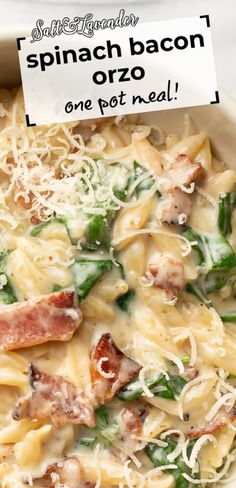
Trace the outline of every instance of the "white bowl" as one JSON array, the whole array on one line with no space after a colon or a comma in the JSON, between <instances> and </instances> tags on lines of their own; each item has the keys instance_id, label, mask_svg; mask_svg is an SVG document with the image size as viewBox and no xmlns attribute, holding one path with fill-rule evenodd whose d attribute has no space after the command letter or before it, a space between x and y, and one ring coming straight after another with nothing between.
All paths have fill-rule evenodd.
<instances>
[{"instance_id":1,"label":"white bowl","mask_svg":"<svg viewBox=\"0 0 236 488\"><path fill-rule=\"evenodd\" d=\"M150 123L154 123L162 127L167 132L175 132L181 134L183 131L183 126L184 114L189 113L199 130L205 130L210 137L214 151L217 157L223 161L230 167L236 169L236 103L231 97L220 91L220 104L216 105L203 106L145 113L142 118ZM30 34L31 26L27 25L1 29L0 35L0 88L6 88L15 87L21 84L16 38L25 36ZM222 485L225 488L236 488L236 480L231 483ZM236 473L236 464L231 471L232 474Z\"/></svg>"}]
</instances>

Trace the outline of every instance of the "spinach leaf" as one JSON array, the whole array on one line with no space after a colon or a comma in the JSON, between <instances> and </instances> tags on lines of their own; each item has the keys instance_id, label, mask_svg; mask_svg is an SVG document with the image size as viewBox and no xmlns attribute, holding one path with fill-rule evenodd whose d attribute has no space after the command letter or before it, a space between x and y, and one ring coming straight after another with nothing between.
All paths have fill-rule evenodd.
<instances>
[{"instance_id":1,"label":"spinach leaf","mask_svg":"<svg viewBox=\"0 0 236 488\"><path fill-rule=\"evenodd\" d=\"M232 247L226 239L221 235L214 235L199 233L190 228L188 228L183 232L183 236L187 238L191 242L197 242L193 246L198 255L199 263L200 265L207 264L208 260L209 260L207 254L210 256L212 263L210 271L225 270L230 269L234 266L236 266L236 256Z\"/></svg>"},{"instance_id":2,"label":"spinach leaf","mask_svg":"<svg viewBox=\"0 0 236 488\"><path fill-rule=\"evenodd\" d=\"M232 311L225 313L221 315L220 316L222 321L226 323L236 323L236 311Z\"/></svg>"},{"instance_id":3,"label":"spinach leaf","mask_svg":"<svg viewBox=\"0 0 236 488\"><path fill-rule=\"evenodd\" d=\"M200 280L196 280L196 281L187 284L185 290L195 296L201 302L208 307L211 306L211 302L208 298L205 289L203 289Z\"/></svg>"},{"instance_id":4,"label":"spinach leaf","mask_svg":"<svg viewBox=\"0 0 236 488\"><path fill-rule=\"evenodd\" d=\"M88 251L93 252L100 248L108 250L110 246L110 229L113 221L118 210L107 210L105 216L99 215L101 214L91 216L89 222L84 242L82 242L82 248ZM114 189L114 194L120 201L125 201L126 197L127 189L129 183L129 179L125 187L121 189Z\"/></svg>"},{"instance_id":5,"label":"spinach leaf","mask_svg":"<svg viewBox=\"0 0 236 488\"><path fill-rule=\"evenodd\" d=\"M135 295L135 294L134 290L130 289L125 293L121 295L116 299L116 303L121 310L127 312L128 312L130 304Z\"/></svg>"},{"instance_id":6,"label":"spinach leaf","mask_svg":"<svg viewBox=\"0 0 236 488\"><path fill-rule=\"evenodd\" d=\"M3 304L10 304L14 303L18 301L13 289L9 282L9 280L5 286L0 290L0 303Z\"/></svg>"},{"instance_id":7,"label":"spinach leaf","mask_svg":"<svg viewBox=\"0 0 236 488\"><path fill-rule=\"evenodd\" d=\"M54 284L52 288L52 292L54 292L52 293L60 291L64 288L63 287L57 284Z\"/></svg>"},{"instance_id":8,"label":"spinach leaf","mask_svg":"<svg viewBox=\"0 0 236 488\"><path fill-rule=\"evenodd\" d=\"M62 217L54 217L50 220L45 222L43 222L33 227L30 233L31 236L36 237L41 233L43 229L47 227L49 224L54 223L58 223L66 225L66 218Z\"/></svg>"},{"instance_id":9,"label":"spinach leaf","mask_svg":"<svg viewBox=\"0 0 236 488\"><path fill-rule=\"evenodd\" d=\"M170 464L167 457L169 454L173 452L176 447L177 443L175 439L171 438L167 438L166 441L168 443L166 447L160 447L154 443L150 443L146 446L145 451L147 455L152 462L155 467L157 467ZM178 465L176 469L166 470L165 471L173 476L175 480L175 488L201 488L201 484L194 484L188 481L184 478L183 473L186 473L194 479L199 479L199 475L193 474L191 469L186 465L183 458L181 453L175 460L174 464ZM193 440L189 445L187 451L188 456L190 456L194 444Z\"/></svg>"},{"instance_id":10,"label":"spinach leaf","mask_svg":"<svg viewBox=\"0 0 236 488\"><path fill-rule=\"evenodd\" d=\"M52 222L50 221L46 222L43 222L33 227L33 228L30 233L31 236L36 237L40 234L43 229L48 226L49 222L50 223Z\"/></svg>"},{"instance_id":11,"label":"spinach leaf","mask_svg":"<svg viewBox=\"0 0 236 488\"><path fill-rule=\"evenodd\" d=\"M91 251L96 251L100 247L104 247L108 251L110 240L107 221L105 219L102 215L95 215L90 218L85 239L85 242L82 243L82 248Z\"/></svg>"},{"instance_id":12,"label":"spinach leaf","mask_svg":"<svg viewBox=\"0 0 236 488\"><path fill-rule=\"evenodd\" d=\"M101 405L95 409L95 417L96 427L100 429L106 428L108 426L109 422L109 417L110 415L108 407L104 405Z\"/></svg>"},{"instance_id":13,"label":"spinach leaf","mask_svg":"<svg viewBox=\"0 0 236 488\"><path fill-rule=\"evenodd\" d=\"M8 250L0 252L0 274L1 274L5 273L6 259L8 255L13 251L11 250Z\"/></svg>"},{"instance_id":14,"label":"spinach leaf","mask_svg":"<svg viewBox=\"0 0 236 488\"><path fill-rule=\"evenodd\" d=\"M154 182L152 178L150 177L149 177L140 182L139 185L136 187L135 192L137 197L139 197L142 192L147 190L151 188ZM145 168L144 168L136 161L135 160L133 164L134 168L134 175L133 180L136 180L138 177L146 172Z\"/></svg>"},{"instance_id":15,"label":"spinach leaf","mask_svg":"<svg viewBox=\"0 0 236 488\"><path fill-rule=\"evenodd\" d=\"M187 381L183 378L181 376L168 374L168 380L164 373L150 378L145 379L145 384L155 396L167 399L176 400L179 396L184 386L186 385ZM116 396L121 400L126 401L130 401L138 398L142 396L144 392L141 384L138 379L129 383L125 386L118 392Z\"/></svg>"},{"instance_id":16,"label":"spinach leaf","mask_svg":"<svg viewBox=\"0 0 236 488\"><path fill-rule=\"evenodd\" d=\"M154 183L154 179L150 176L149 176L138 184L135 189L135 193L136 197L140 197L141 193L148 190L152 187ZM145 174L147 170L143 167L136 161L134 161L133 164L133 170L134 172L132 177L131 178L132 182L136 180L137 178L143 174ZM161 194L158 190L156 193L157 197L161 197Z\"/></svg>"},{"instance_id":17,"label":"spinach leaf","mask_svg":"<svg viewBox=\"0 0 236 488\"><path fill-rule=\"evenodd\" d=\"M95 418L96 426L93 428L87 429L89 433L89 437L94 435L98 441L104 445L107 448L111 446L114 440L119 434L119 427L117 423L111 413L111 409L104 405L102 405L95 409Z\"/></svg>"},{"instance_id":18,"label":"spinach leaf","mask_svg":"<svg viewBox=\"0 0 236 488\"><path fill-rule=\"evenodd\" d=\"M75 289L77 294L80 299L84 299L92 288L103 275L108 271L112 269L113 264L111 260L96 260L80 259L71 266L72 272L74 276Z\"/></svg>"},{"instance_id":19,"label":"spinach leaf","mask_svg":"<svg viewBox=\"0 0 236 488\"><path fill-rule=\"evenodd\" d=\"M234 267L232 270L215 272L211 272L206 275L200 275L196 281L186 284L186 291L194 295L198 298L200 302L204 303L207 307L212 306L211 300L208 298L208 294L215 292L222 288L227 284L233 287L236 280L236 270Z\"/></svg>"},{"instance_id":20,"label":"spinach leaf","mask_svg":"<svg viewBox=\"0 0 236 488\"><path fill-rule=\"evenodd\" d=\"M92 448L94 445L97 439L96 437L83 437L79 439L78 439L76 443L76 446L82 445L83 446Z\"/></svg>"},{"instance_id":21,"label":"spinach leaf","mask_svg":"<svg viewBox=\"0 0 236 488\"><path fill-rule=\"evenodd\" d=\"M193 248L193 245L192 247L196 252L198 256L198 264L201 265L205 263L205 257L204 259L205 253L204 245L203 243L200 234L199 234L192 229L192 228L189 227L185 229L183 233L183 236L191 242L196 242L196 243Z\"/></svg>"},{"instance_id":22,"label":"spinach leaf","mask_svg":"<svg viewBox=\"0 0 236 488\"><path fill-rule=\"evenodd\" d=\"M189 240L196 243L193 248L197 251L199 266L206 264L211 260L211 267L205 275L200 269L200 274L197 280L187 284L186 291L194 295L203 303L207 306L211 306L211 302L208 298L208 294L212 293L222 288L227 284L233 285L236 280L236 255L230 243L221 235L214 236L207 234L199 233L190 228L189 228L182 234Z\"/></svg>"},{"instance_id":23,"label":"spinach leaf","mask_svg":"<svg viewBox=\"0 0 236 488\"><path fill-rule=\"evenodd\" d=\"M3 304L10 304L18 301L14 291L9 281L8 276L7 278L7 282L0 291L0 303ZM12 252L12 250L8 250L0 253L0 275L5 274L6 260L7 256Z\"/></svg>"},{"instance_id":24,"label":"spinach leaf","mask_svg":"<svg viewBox=\"0 0 236 488\"><path fill-rule=\"evenodd\" d=\"M235 192L222 193L220 194L219 199L218 223L218 226L219 230L223 236L226 236L232 232L232 223L231 225L232 217L232 213L236 205L236 192L234 191Z\"/></svg>"}]
</instances>

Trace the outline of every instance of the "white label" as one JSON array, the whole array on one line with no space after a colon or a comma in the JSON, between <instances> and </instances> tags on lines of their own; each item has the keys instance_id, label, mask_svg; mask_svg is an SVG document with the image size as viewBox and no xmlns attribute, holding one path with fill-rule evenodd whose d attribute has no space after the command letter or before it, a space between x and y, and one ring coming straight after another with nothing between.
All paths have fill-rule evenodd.
<instances>
[{"instance_id":1,"label":"white label","mask_svg":"<svg viewBox=\"0 0 236 488\"><path fill-rule=\"evenodd\" d=\"M112 30L96 31L91 39L77 34L45 37L34 43L30 37L18 41L20 62L27 118L28 123L37 125L100 117L201 105L219 102L209 22L209 16L203 16L165 21L138 24L134 27Z\"/></svg>"}]
</instances>

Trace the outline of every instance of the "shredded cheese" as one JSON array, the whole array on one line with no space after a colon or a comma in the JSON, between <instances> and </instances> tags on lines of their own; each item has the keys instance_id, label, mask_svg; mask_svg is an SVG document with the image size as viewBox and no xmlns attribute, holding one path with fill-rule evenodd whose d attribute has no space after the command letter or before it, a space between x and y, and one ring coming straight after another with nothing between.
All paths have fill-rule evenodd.
<instances>
[{"instance_id":1,"label":"shredded cheese","mask_svg":"<svg viewBox=\"0 0 236 488\"><path fill-rule=\"evenodd\" d=\"M168 443L159 439L154 438L146 436L140 436L132 435L131 438L135 439L135 440L144 442L145 444L152 443L157 445L162 448L167 446L168 444Z\"/></svg>"},{"instance_id":2,"label":"shredded cheese","mask_svg":"<svg viewBox=\"0 0 236 488\"><path fill-rule=\"evenodd\" d=\"M225 475L229 469L229 468L231 464L235 459L235 456L229 454L226 459L226 461L223 468L219 473L215 475L216 476L211 478L205 479L193 479L192 477L185 473L183 473L183 477L188 481L191 483L196 484L214 483L218 483Z\"/></svg>"},{"instance_id":3,"label":"shredded cheese","mask_svg":"<svg viewBox=\"0 0 236 488\"><path fill-rule=\"evenodd\" d=\"M212 435L208 434L204 434L196 441L192 450L191 454L189 458L189 462L187 463L190 468L194 468L197 462L197 458L200 451L203 446L208 442L213 442L215 446L216 444L216 438Z\"/></svg>"},{"instance_id":4,"label":"shredded cheese","mask_svg":"<svg viewBox=\"0 0 236 488\"><path fill-rule=\"evenodd\" d=\"M212 420L215 416L219 410L223 405L228 408L226 409L229 411L234 406L235 400L235 394L231 393L226 393L226 394L221 397L221 398L217 400L208 413L205 417L205 420L208 422Z\"/></svg>"},{"instance_id":5,"label":"shredded cheese","mask_svg":"<svg viewBox=\"0 0 236 488\"><path fill-rule=\"evenodd\" d=\"M179 188L185 193L186 193L190 194L194 192L195 186L195 182L191 182L193 183L190 183L189 187L187 187L184 185L183 184L179 185Z\"/></svg>"},{"instance_id":6,"label":"shredded cheese","mask_svg":"<svg viewBox=\"0 0 236 488\"><path fill-rule=\"evenodd\" d=\"M171 453L167 455L167 458L170 463L172 462L181 454L185 440L185 436L183 432L178 429L171 429L162 433L160 437L162 439L164 439L169 436L174 435L172 434L178 435L178 442L176 447Z\"/></svg>"},{"instance_id":7,"label":"shredded cheese","mask_svg":"<svg viewBox=\"0 0 236 488\"><path fill-rule=\"evenodd\" d=\"M184 420L183 408L183 405L185 397L189 390L190 390L195 386L198 384L214 377L214 375L210 373L203 374L195 378L185 385L182 390L180 396L178 400L178 408L179 418L182 420Z\"/></svg>"},{"instance_id":8,"label":"shredded cheese","mask_svg":"<svg viewBox=\"0 0 236 488\"><path fill-rule=\"evenodd\" d=\"M194 367L197 361L197 344L194 336L191 330L187 329L184 329L183 332L174 337L173 340L176 344L177 343L182 340L188 338L190 343L191 349L191 350L189 365Z\"/></svg>"},{"instance_id":9,"label":"shredded cheese","mask_svg":"<svg viewBox=\"0 0 236 488\"><path fill-rule=\"evenodd\" d=\"M97 364L96 368L99 373L99 374L105 378L110 379L115 377L115 373L113 372L105 372L102 368L102 364L109 361L109 358L107 357L101 357L97 363Z\"/></svg>"},{"instance_id":10,"label":"shredded cheese","mask_svg":"<svg viewBox=\"0 0 236 488\"><path fill-rule=\"evenodd\" d=\"M132 470L133 469L129 468L129 464L132 462L129 460L124 463L124 474L125 478L128 488L134 488L134 484L131 478Z\"/></svg>"},{"instance_id":11,"label":"shredded cheese","mask_svg":"<svg viewBox=\"0 0 236 488\"><path fill-rule=\"evenodd\" d=\"M139 281L142 286L146 287L150 287L154 285L155 278L154 277L150 271L146 271L144 276L139 277Z\"/></svg>"},{"instance_id":12,"label":"shredded cheese","mask_svg":"<svg viewBox=\"0 0 236 488\"><path fill-rule=\"evenodd\" d=\"M100 448L100 444L97 444L94 451L94 460L97 473L97 480L94 488L100 488L102 480L101 469L100 464L98 458L98 456Z\"/></svg>"},{"instance_id":13,"label":"shredded cheese","mask_svg":"<svg viewBox=\"0 0 236 488\"><path fill-rule=\"evenodd\" d=\"M145 475L145 479L146 477L147 479L152 477L161 475L162 474L164 470L172 470L177 469L177 465L175 464L167 464L169 465L164 465L160 466L148 471Z\"/></svg>"},{"instance_id":14,"label":"shredded cheese","mask_svg":"<svg viewBox=\"0 0 236 488\"><path fill-rule=\"evenodd\" d=\"M153 397L154 397L154 395L147 386L145 382L145 375L148 370L149 372L151 367L153 370L153 366L147 365L140 370L139 375L139 379L141 386L143 390L143 391L142 395L150 398Z\"/></svg>"},{"instance_id":15,"label":"shredded cheese","mask_svg":"<svg viewBox=\"0 0 236 488\"><path fill-rule=\"evenodd\" d=\"M150 171L146 171L137 178L134 181L130 187L127 194L128 197L132 197L131 196L139 184L148 179L151 177L152 177L155 181L156 177L153 173L153 172L149 170Z\"/></svg>"}]
</instances>

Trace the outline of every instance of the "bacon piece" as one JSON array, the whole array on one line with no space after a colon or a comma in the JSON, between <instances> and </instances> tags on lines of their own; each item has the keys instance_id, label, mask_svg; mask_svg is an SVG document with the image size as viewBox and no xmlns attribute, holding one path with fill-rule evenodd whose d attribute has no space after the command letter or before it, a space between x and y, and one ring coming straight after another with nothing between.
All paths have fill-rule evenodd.
<instances>
[{"instance_id":1,"label":"bacon piece","mask_svg":"<svg viewBox=\"0 0 236 488\"><path fill-rule=\"evenodd\" d=\"M85 424L92 428L95 424L94 417L94 412L92 406L81 390L74 387L71 383L67 381L61 376L48 374L40 370L34 365L30 363L29 376L30 384L34 390L30 394L25 397L19 399L12 414L14 420L28 419L31 420L49 417L56 427L61 427L69 422L75 424Z\"/></svg>"},{"instance_id":2,"label":"bacon piece","mask_svg":"<svg viewBox=\"0 0 236 488\"><path fill-rule=\"evenodd\" d=\"M204 169L200 163L193 163L187 155L183 154L179 154L173 163L169 167L167 170L166 177L171 179L173 182L175 187L183 186L187 187L193 182L194 182L204 174Z\"/></svg>"},{"instance_id":3,"label":"bacon piece","mask_svg":"<svg viewBox=\"0 0 236 488\"><path fill-rule=\"evenodd\" d=\"M34 298L29 300L8 305L0 305L0 344L4 350L9 350L32 346L50 341L68 341L78 327L82 319L82 315L78 307L76 306L74 292L70 291L62 291Z\"/></svg>"},{"instance_id":4,"label":"bacon piece","mask_svg":"<svg viewBox=\"0 0 236 488\"><path fill-rule=\"evenodd\" d=\"M30 219L30 223L34 224L32 225L36 225L40 223L41 223L42 220L35 214L33 214Z\"/></svg>"},{"instance_id":5,"label":"bacon piece","mask_svg":"<svg viewBox=\"0 0 236 488\"><path fill-rule=\"evenodd\" d=\"M197 377L198 375L198 371L195 367L191 366L190 366L186 368L183 374L181 375L187 382L191 381ZM178 375L178 371L177 369L177 373Z\"/></svg>"},{"instance_id":6,"label":"bacon piece","mask_svg":"<svg viewBox=\"0 0 236 488\"><path fill-rule=\"evenodd\" d=\"M92 352L91 359L91 374L94 394L99 404L103 404L112 399L116 392L122 387L136 377L141 368L141 366L133 360L124 355L116 346L110 334L106 332L100 339Z\"/></svg>"},{"instance_id":7,"label":"bacon piece","mask_svg":"<svg viewBox=\"0 0 236 488\"><path fill-rule=\"evenodd\" d=\"M84 141L84 142L88 142L95 131L99 126L107 120L107 116L103 118L97 118L86 120L82 120L76 128L78 132L82 137Z\"/></svg>"},{"instance_id":8,"label":"bacon piece","mask_svg":"<svg viewBox=\"0 0 236 488\"><path fill-rule=\"evenodd\" d=\"M181 374L182 377L188 382L194 379L198 376L199 372L197 368L194 366L187 366L189 367L185 367L184 373ZM174 375L179 375L179 371L177 367L173 366L171 369L171 373Z\"/></svg>"},{"instance_id":9,"label":"bacon piece","mask_svg":"<svg viewBox=\"0 0 236 488\"><path fill-rule=\"evenodd\" d=\"M236 416L236 409L234 408L228 412L226 411L224 407L222 407L217 413L213 419L209 422L205 421L199 426L201 427L197 429L193 429L186 433L187 438L197 438L205 434L210 434L224 427L224 426L229 424ZM190 421L191 423L191 418Z\"/></svg>"},{"instance_id":10,"label":"bacon piece","mask_svg":"<svg viewBox=\"0 0 236 488\"><path fill-rule=\"evenodd\" d=\"M31 190L27 195L25 194L24 196L25 188L23 182L19 179L17 179L14 184L13 190L16 203L20 204L20 205L26 209L30 209L32 205L32 201L34 197L34 195ZM19 195L16 194L19 193Z\"/></svg>"},{"instance_id":11,"label":"bacon piece","mask_svg":"<svg viewBox=\"0 0 236 488\"><path fill-rule=\"evenodd\" d=\"M182 192L179 188L174 188L166 190L166 197L159 203L156 214L156 219L164 223L173 224L177 224L181 225L185 224L191 214L192 206L192 201L190 195Z\"/></svg>"},{"instance_id":12,"label":"bacon piece","mask_svg":"<svg viewBox=\"0 0 236 488\"><path fill-rule=\"evenodd\" d=\"M78 458L74 456L72 456L65 459L61 462L57 464L56 463L49 466L45 474L42 479L44 488L57 488L61 487L74 488L92 488L95 486L84 481L84 474L83 469Z\"/></svg>"},{"instance_id":13,"label":"bacon piece","mask_svg":"<svg viewBox=\"0 0 236 488\"><path fill-rule=\"evenodd\" d=\"M139 416L133 409L129 408L123 408L120 413L117 420L118 421L120 438L121 441L124 442L124 448L127 452L127 454L133 453L138 450L143 449L143 445L138 438L142 435L142 423Z\"/></svg>"},{"instance_id":14,"label":"bacon piece","mask_svg":"<svg viewBox=\"0 0 236 488\"><path fill-rule=\"evenodd\" d=\"M165 290L167 297L171 300L177 297L177 296L183 289L185 285L184 272L184 268L183 264L179 261L173 258L166 255L161 255L158 263L154 264L150 264L148 268L148 272L154 277L154 286Z\"/></svg>"},{"instance_id":15,"label":"bacon piece","mask_svg":"<svg viewBox=\"0 0 236 488\"><path fill-rule=\"evenodd\" d=\"M174 162L165 169L165 176L169 182L165 192L165 198L160 203L158 207L156 216L159 221L168 223L169 224L185 224L191 213L192 206L191 195L181 190L185 187L187 188L190 184L194 182L204 174L204 170L200 163L192 163L190 159L184 154L179 154Z\"/></svg>"},{"instance_id":16,"label":"bacon piece","mask_svg":"<svg viewBox=\"0 0 236 488\"><path fill-rule=\"evenodd\" d=\"M142 431L142 424L139 416L135 411L130 408L123 408L120 413L120 422L119 420L120 428L120 432L124 439L131 435L140 436Z\"/></svg>"}]
</instances>

